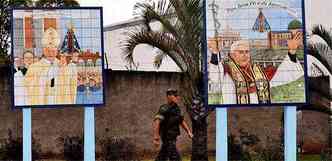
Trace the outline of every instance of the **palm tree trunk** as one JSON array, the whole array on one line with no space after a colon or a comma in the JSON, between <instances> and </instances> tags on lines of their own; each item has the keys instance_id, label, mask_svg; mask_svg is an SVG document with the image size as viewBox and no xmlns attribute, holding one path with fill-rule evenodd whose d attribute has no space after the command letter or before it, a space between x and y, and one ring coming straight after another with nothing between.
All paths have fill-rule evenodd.
<instances>
[{"instance_id":1,"label":"palm tree trunk","mask_svg":"<svg viewBox=\"0 0 332 161\"><path fill-rule=\"evenodd\" d=\"M328 121L328 137L327 156L328 160L331 160L332 161L332 102L330 102L330 106L328 112L329 116ZM332 79L331 75L327 78L329 78L329 99L331 99L332 95Z\"/></svg>"},{"instance_id":2,"label":"palm tree trunk","mask_svg":"<svg viewBox=\"0 0 332 161\"><path fill-rule=\"evenodd\" d=\"M328 156L331 161L332 159L332 104L330 108L329 119L329 145L328 149L329 147L328 152Z\"/></svg>"},{"instance_id":3,"label":"palm tree trunk","mask_svg":"<svg viewBox=\"0 0 332 161\"><path fill-rule=\"evenodd\" d=\"M197 120L192 119L192 125L193 133L194 137L192 141L192 156L191 161L208 161L208 157L207 140L207 118L205 117Z\"/></svg>"},{"instance_id":4,"label":"palm tree trunk","mask_svg":"<svg viewBox=\"0 0 332 161\"><path fill-rule=\"evenodd\" d=\"M203 100L202 94L196 95L194 94L197 93L201 93L199 92L194 92L195 90L200 89L201 85L200 86L199 84L197 89L192 89L192 87L196 87L190 76L186 75L184 75L181 84L183 84L182 89L187 92L184 98L185 98L185 102L184 102L188 112L191 118L192 126L192 132L194 136L192 140L192 156L191 161L208 161L207 135L207 130L208 126L207 121L208 111L204 105ZM188 92L188 91L192 91L193 92Z\"/></svg>"}]
</instances>

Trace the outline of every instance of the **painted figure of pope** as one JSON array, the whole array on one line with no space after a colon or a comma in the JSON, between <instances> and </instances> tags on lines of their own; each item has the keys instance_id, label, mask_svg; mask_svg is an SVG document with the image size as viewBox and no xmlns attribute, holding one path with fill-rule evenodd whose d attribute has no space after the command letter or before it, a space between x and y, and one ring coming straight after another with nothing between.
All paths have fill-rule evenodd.
<instances>
[{"instance_id":1,"label":"painted figure of pope","mask_svg":"<svg viewBox=\"0 0 332 161\"><path fill-rule=\"evenodd\" d=\"M226 61L218 61L218 59L212 59L217 56L218 51L216 47L210 45L211 59L209 69L209 77L210 81L218 83L218 87L213 90L218 90L222 91L222 97L219 98L222 104L266 104L273 103L271 99L271 87L281 86L297 80L303 76L304 72L300 63L296 57L296 51L301 43L301 33L297 32L292 40L288 40L288 54L277 68L277 70L272 72L262 68L259 64L253 63L251 59L249 40L241 40L233 43L231 46L230 52ZM213 88L209 88L210 92Z\"/></svg>"},{"instance_id":2,"label":"painted figure of pope","mask_svg":"<svg viewBox=\"0 0 332 161\"><path fill-rule=\"evenodd\" d=\"M64 77L71 74L62 69L66 67L66 64L61 64L60 60L57 58L58 52L58 48L60 41L58 32L53 28L48 28L44 33L42 39L43 52L42 57L40 60L31 65L25 77L25 85L27 93L27 105L52 105L67 104L71 104L75 102L75 100L68 101L66 98L68 93L64 88L72 86L75 86L75 84L64 84Z\"/></svg>"}]
</instances>

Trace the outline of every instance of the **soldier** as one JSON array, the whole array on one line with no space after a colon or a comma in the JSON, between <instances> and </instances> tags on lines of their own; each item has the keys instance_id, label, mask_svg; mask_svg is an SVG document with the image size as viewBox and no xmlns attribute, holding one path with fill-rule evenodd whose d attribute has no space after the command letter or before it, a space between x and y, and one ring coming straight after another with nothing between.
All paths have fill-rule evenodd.
<instances>
[{"instance_id":1,"label":"soldier","mask_svg":"<svg viewBox=\"0 0 332 161\"><path fill-rule=\"evenodd\" d=\"M171 161L180 161L181 158L176 148L176 139L180 134L180 130L179 126L181 125L183 129L187 132L188 136L192 139L193 135L186 122L185 121L178 104L180 100L177 90L173 89L168 89L166 93L167 100L167 104L161 105L159 110L154 119L153 125L154 127L154 138L153 142L156 146L160 146L160 140L162 143L160 151L155 161L167 161L168 159Z\"/></svg>"}]
</instances>

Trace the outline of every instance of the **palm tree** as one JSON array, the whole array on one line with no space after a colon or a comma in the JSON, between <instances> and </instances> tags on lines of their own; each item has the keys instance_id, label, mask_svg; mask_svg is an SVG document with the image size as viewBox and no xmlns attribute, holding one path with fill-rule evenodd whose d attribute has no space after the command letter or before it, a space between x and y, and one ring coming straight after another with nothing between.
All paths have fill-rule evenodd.
<instances>
[{"instance_id":1,"label":"palm tree","mask_svg":"<svg viewBox=\"0 0 332 161\"><path fill-rule=\"evenodd\" d=\"M308 53L314 57L322 63L328 71L330 76L332 73L332 33L326 29L321 25L317 25L313 27L312 31L312 35L318 36L321 40L320 42L310 42L308 45ZM329 156L331 160L332 158L332 106L330 106L329 113L329 145ZM330 90L330 98L332 94ZM330 89L332 85L330 83ZM330 79L332 79L331 76Z\"/></svg>"},{"instance_id":2,"label":"palm tree","mask_svg":"<svg viewBox=\"0 0 332 161\"><path fill-rule=\"evenodd\" d=\"M203 104L203 82L202 45L202 41L201 37L203 32L203 0L159 0L158 2L146 3L148 2L137 3L135 7L138 11L144 22L144 27L139 30L129 32L128 38L124 43L123 48L125 60L128 64L135 65L133 58L135 47L140 44L147 44L158 49L161 51L155 54L154 61L154 65L158 68L162 63L164 58L169 57L174 61L181 71L183 75L183 81L181 85L184 91L183 96L184 103L191 118L194 137L192 145L192 161L208 161L207 150L207 126L206 117L208 113ZM159 23L162 30L154 31L150 25L155 23Z\"/></svg>"},{"instance_id":3,"label":"palm tree","mask_svg":"<svg viewBox=\"0 0 332 161\"><path fill-rule=\"evenodd\" d=\"M81 5L75 0L39 0L35 2L35 6L38 7L77 7Z\"/></svg>"}]
</instances>

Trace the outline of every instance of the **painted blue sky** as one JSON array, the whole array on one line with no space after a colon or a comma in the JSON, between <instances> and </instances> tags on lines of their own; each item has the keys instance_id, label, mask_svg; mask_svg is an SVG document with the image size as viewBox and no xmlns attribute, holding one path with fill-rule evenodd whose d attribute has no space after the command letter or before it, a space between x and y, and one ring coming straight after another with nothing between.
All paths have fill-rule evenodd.
<instances>
[{"instance_id":1,"label":"painted blue sky","mask_svg":"<svg viewBox=\"0 0 332 161\"><path fill-rule=\"evenodd\" d=\"M63 41L67 31L68 31L68 26L71 25L74 27L74 31L79 44L81 48L85 51L88 49L93 52L101 52L101 31L100 16L99 10L72 10L69 17L67 16L62 16L60 19L60 23L61 41Z\"/></svg>"},{"instance_id":2,"label":"painted blue sky","mask_svg":"<svg viewBox=\"0 0 332 161\"><path fill-rule=\"evenodd\" d=\"M227 9L232 8L237 5L246 3L249 1L262 2L262 0L220 0L216 2L220 5L224 7L219 7L218 14L218 20L220 23L219 33L226 29L228 25L232 30L240 32L242 38L247 38L251 39L258 38L266 38L266 33L262 33L254 32L251 30L254 24L259 12L258 8L240 8L236 9L231 12L227 12ZM292 20L297 19L302 21L302 11L301 7L302 5L301 0L272 0L272 3L279 4L283 6L287 6L288 10L281 8L263 8L262 12L265 16L270 26L272 31L283 31L287 30L289 24ZM207 22L208 30L208 35L213 35L214 33L213 31L214 29L211 12L209 9L208 16L208 24ZM211 0L207 3L213 2Z\"/></svg>"}]
</instances>

